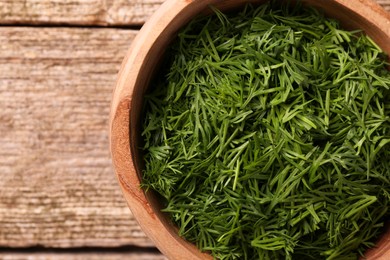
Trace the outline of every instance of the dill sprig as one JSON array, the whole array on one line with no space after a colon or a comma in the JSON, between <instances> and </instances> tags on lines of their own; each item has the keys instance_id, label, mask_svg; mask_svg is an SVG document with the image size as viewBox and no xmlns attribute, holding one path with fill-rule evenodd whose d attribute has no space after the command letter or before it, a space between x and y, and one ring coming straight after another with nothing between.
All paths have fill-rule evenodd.
<instances>
[{"instance_id":1,"label":"dill sprig","mask_svg":"<svg viewBox=\"0 0 390 260\"><path fill-rule=\"evenodd\" d=\"M145 168L143 172L143 187L156 190L166 202L164 210L178 226L181 235L218 259L355 259L374 243L389 216L390 182L390 76L383 52L369 37L361 33L342 30L337 21L326 18L317 10L298 6L291 8L268 3L257 7L248 5L238 13L224 14L216 9L214 15L196 18L180 31L167 56L167 69L155 82L151 92L146 96L143 128Z\"/></svg>"}]
</instances>

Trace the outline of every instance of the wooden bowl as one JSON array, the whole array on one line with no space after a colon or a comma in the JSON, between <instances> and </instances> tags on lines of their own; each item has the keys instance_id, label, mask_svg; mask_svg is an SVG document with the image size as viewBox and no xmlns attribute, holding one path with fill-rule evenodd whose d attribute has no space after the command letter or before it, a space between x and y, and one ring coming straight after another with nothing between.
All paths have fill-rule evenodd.
<instances>
[{"instance_id":1,"label":"wooden bowl","mask_svg":"<svg viewBox=\"0 0 390 260\"><path fill-rule=\"evenodd\" d=\"M142 28L134 41L123 62L113 96L110 119L110 137L112 158L119 183L129 206L144 231L154 242L159 249L170 259L213 259L210 255L200 252L195 246L178 236L177 229L160 211L161 207L158 200L152 192L145 193L140 187L142 159L137 148L140 137L140 119L143 96L158 64L167 47L177 32L181 28L195 16L208 10L210 4L224 10L233 9L249 2L261 3L266 1L256 0L167 0ZM341 22L344 28L351 29L361 28L385 51L390 54L390 15L372 0L302 0L306 4L321 9L330 17L335 18ZM366 255L369 259L390 259L390 230L387 231L379 241L376 248L369 251Z\"/></svg>"}]
</instances>

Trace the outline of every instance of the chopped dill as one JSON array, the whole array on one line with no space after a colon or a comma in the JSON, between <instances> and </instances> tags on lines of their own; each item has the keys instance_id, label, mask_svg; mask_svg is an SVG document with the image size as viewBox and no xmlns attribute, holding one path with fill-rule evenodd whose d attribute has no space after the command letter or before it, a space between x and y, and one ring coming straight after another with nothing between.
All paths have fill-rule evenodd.
<instances>
[{"instance_id":1,"label":"chopped dill","mask_svg":"<svg viewBox=\"0 0 390 260\"><path fill-rule=\"evenodd\" d=\"M352 32L341 29L337 21L326 18L317 10L298 6L293 8L269 3L257 6L248 5L238 13L226 14L216 10L214 15L194 19L181 31L169 51L167 70L155 81L155 85L145 98L145 112L142 131L145 166L143 173L143 188L156 190L166 202L164 210L178 226L181 235L218 259L357 259L368 248L374 246L375 240L382 231L385 220L389 219L390 181L390 77L384 53L370 38L357 31Z\"/></svg>"}]
</instances>

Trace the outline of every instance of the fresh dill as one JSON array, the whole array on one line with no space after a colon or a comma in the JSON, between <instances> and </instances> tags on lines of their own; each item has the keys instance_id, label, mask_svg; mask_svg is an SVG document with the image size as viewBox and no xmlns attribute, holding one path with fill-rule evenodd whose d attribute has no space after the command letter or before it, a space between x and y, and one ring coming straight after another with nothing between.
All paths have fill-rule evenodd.
<instances>
[{"instance_id":1,"label":"fresh dill","mask_svg":"<svg viewBox=\"0 0 390 260\"><path fill-rule=\"evenodd\" d=\"M385 220L389 218L390 182L390 77L384 53L368 36L356 31L351 32L341 29L337 21L326 18L318 11L311 8L279 6L270 3L259 6L248 5L238 13L226 14L214 9L215 14L195 19L180 31L167 56L169 69L155 81L155 85L145 99L145 112L142 131L145 167L143 173L143 188L156 190L166 202L164 210L179 227L179 234L219 259L356 259L372 246L383 229Z\"/></svg>"}]
</instances>

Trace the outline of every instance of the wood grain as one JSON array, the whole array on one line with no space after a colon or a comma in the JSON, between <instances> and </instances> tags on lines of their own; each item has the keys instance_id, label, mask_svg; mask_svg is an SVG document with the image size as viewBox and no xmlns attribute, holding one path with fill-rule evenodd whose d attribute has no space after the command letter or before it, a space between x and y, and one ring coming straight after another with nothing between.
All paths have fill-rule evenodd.
<instances>
[{"instance_id":1,"label":"wood grain","mask_svg":"<svg viewBox=\"0 0 390 260\"><path fill-rule=\"evenodd\" d=\"M61 24L84 25L108 25L115 26L119 25L126 26L137 26L142 25L161 4L165 0L75 0L71 1L55 0L0 0L0 24ZM380 4L390 13L390 0L375 0Z\"/></svg>"},{"instance_id":2,"label":"wood grain","mask_svg":"<svg viewBox=\"0 0 390 260\"><path fill-rule=\"evenodd\" d=\"M47 247L115 246L126 245L149 246L153 245L145 236L134 219L125 203L111 167L108 144L108 118L112 88L122 59L133 38L137 32L130 30L106 29L49 28L0 27L0 193L0 246L21 247L40 245Z\"/></svg>"},{"instance_id":3,"label":"wood grain","mask_svg":"<svg viewBox=\"0 0 390 260\"><path fill-rule=\"evenodd\" d=\"M29 24L62 24L85 25L142 25L148 17L160 6L163 0L74 0L70 1L58 0L0 0L0 24L14 24L18 23Z\"/></svg>"},{"instance_id":4,"label":"wood grain","mask_svg":"<svg viewBox=\"0 0 390 260\"><path fill-rule=\"evenodd\" d=\"M131 260L166 260L166 258L160 254L154 253L98 253L86 253L83 252L79 253L0 253L0 259L5 260L87 260L124 260L122 259Z\"/></svg>"}]
</instances>

